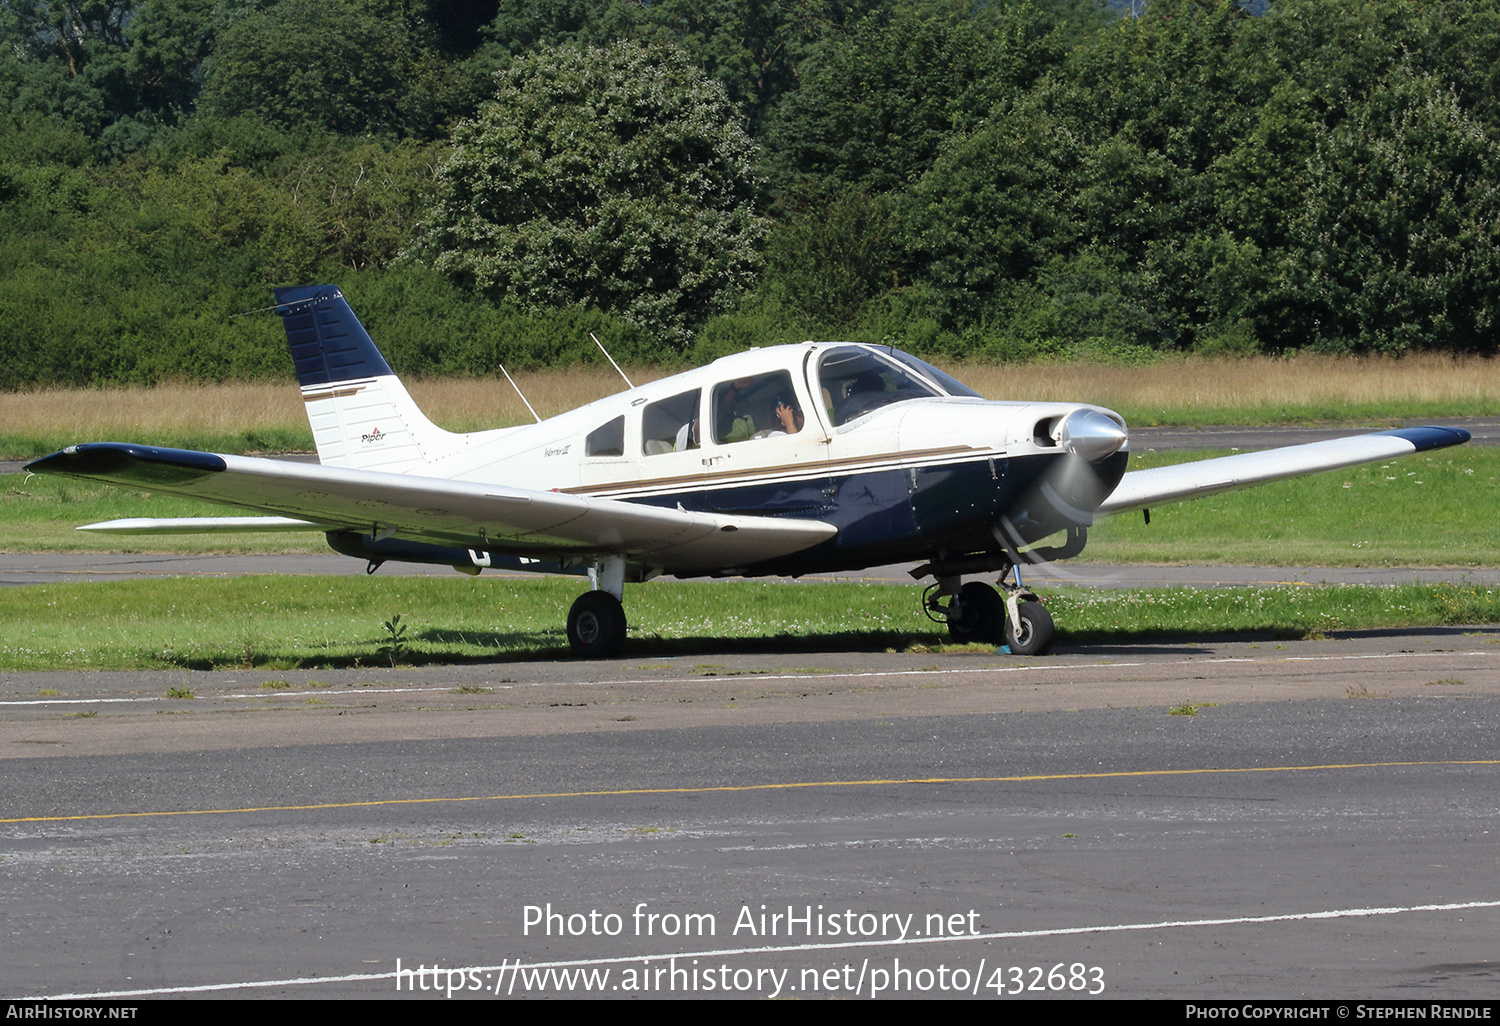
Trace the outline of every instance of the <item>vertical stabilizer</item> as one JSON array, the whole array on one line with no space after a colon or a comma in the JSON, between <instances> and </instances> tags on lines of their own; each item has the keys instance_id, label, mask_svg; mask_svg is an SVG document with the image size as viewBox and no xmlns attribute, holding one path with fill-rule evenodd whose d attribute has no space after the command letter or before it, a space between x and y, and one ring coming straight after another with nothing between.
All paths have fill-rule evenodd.
<instances>
[{"instance_id":1,"label":"vertical stabilizer","mask_svg":"<svg viewBox=\"0 0 1500 1026\"><path fill-rule=\"evenodd\" d=\"M414 471L463 447L466 438L435 426L419 409L374 344L337 287L324 285L276 289L277 312L282 318L320 461L323 465L404 473Z\"/></svg>"}]
</instances>

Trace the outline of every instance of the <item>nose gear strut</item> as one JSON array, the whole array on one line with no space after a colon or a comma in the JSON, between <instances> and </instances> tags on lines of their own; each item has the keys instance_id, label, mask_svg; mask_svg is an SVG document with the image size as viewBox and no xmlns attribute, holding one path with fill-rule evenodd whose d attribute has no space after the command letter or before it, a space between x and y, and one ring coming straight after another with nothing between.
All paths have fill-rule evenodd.
<instances>
[{"instance_id":1,"label":"nose gear strut","mask_svg":"<svg viewBox=\"0 0 1500 1026\"><path fill-rule=\"evenodd\" d=\"M1005 646L1012 655L1042 655L1050 649L1054 634L1054 626L1051 616L1038 596L1023 584L1018 566L1006 559L995 587L979 581L963 583L961 575L936 574L934 583L923 592L923 609L930 620L946 624L954 641L959 643L978 642ZM930 567L920 567L923 577Z\"/></svg>"}]
</instances>

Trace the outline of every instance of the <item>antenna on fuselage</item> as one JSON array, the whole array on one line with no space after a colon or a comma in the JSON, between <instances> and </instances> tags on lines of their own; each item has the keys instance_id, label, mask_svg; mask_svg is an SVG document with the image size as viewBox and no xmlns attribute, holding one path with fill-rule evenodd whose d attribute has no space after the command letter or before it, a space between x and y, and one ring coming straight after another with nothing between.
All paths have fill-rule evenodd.
<instances>
[{"instance_id":1,"label":"antenna on fuselage","mask_svg":"<svg viewBox=\"0 0 1500 1026\"><path fill-rule=\"evenodd\" d=\"M516 383L502 364L498 364L500 370L515 390L527 408L532 414L537 423L541 423L541 419L524 395Z\"/></svg>"},{"instance_id":2,"label":"antenna on fuselage","mask_svg":"<svg viewBox=\"0 0 1500 1026\"><path fill-rule=\"evenodd\" d=\"M628 387L633 389L634 385L608 352L607 350L592 332L590 332L590 337L596 344L604 354L614 368L625 381Z\"/></svg>"}]
</instances>

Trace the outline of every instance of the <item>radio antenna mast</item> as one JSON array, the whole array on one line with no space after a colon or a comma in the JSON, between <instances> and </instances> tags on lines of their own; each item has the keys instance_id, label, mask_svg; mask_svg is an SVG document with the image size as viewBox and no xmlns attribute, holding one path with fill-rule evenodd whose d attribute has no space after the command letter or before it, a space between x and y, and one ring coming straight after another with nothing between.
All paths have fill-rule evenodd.
<instances>
[{"instance_id":1,"label":"radio antenna mast","mask_svg":"<svg viewBox=\"0 0 1500 1026\"><path fill-rule=\"evenodd\" d=\"M541 419L524 395L516 383L502 364L498 364L500 370L515 390L522 401L538 423L540 423Z\"/></svg>"},{"instance_id":2,"label":"radio antenna mast","mask_svg":"<svg viewBox=\"0 0 1500 1026\"><path fill-rule=\"evenodd\" d=\"M596 344L604 354L614 368L625 381L628 387L633 389L634 385L608 352L607 350L592 332L590 332L590 337Z\"/></svg>"}]
</instances>

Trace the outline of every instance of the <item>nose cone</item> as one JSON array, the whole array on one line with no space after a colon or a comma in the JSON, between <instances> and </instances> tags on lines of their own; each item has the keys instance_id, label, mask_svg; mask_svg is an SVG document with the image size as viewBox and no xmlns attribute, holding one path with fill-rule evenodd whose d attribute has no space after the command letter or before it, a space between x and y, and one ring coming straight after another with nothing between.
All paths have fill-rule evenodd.
<instances>
[{"instance_id":1,"label":"nose cone","mask_svg":"<svg viewBox=\"0 0 1500 1026\"><path fill-rule=\"evenodd\" d=\"M1110 417L1096 410L1080 409L1068 415L1061 424L1058 434L1058 441L1066 451L1092 464L1097 464L1118 452L1128 442L1128 434L1125 428Z\"/></svg>"}]
</instances>

